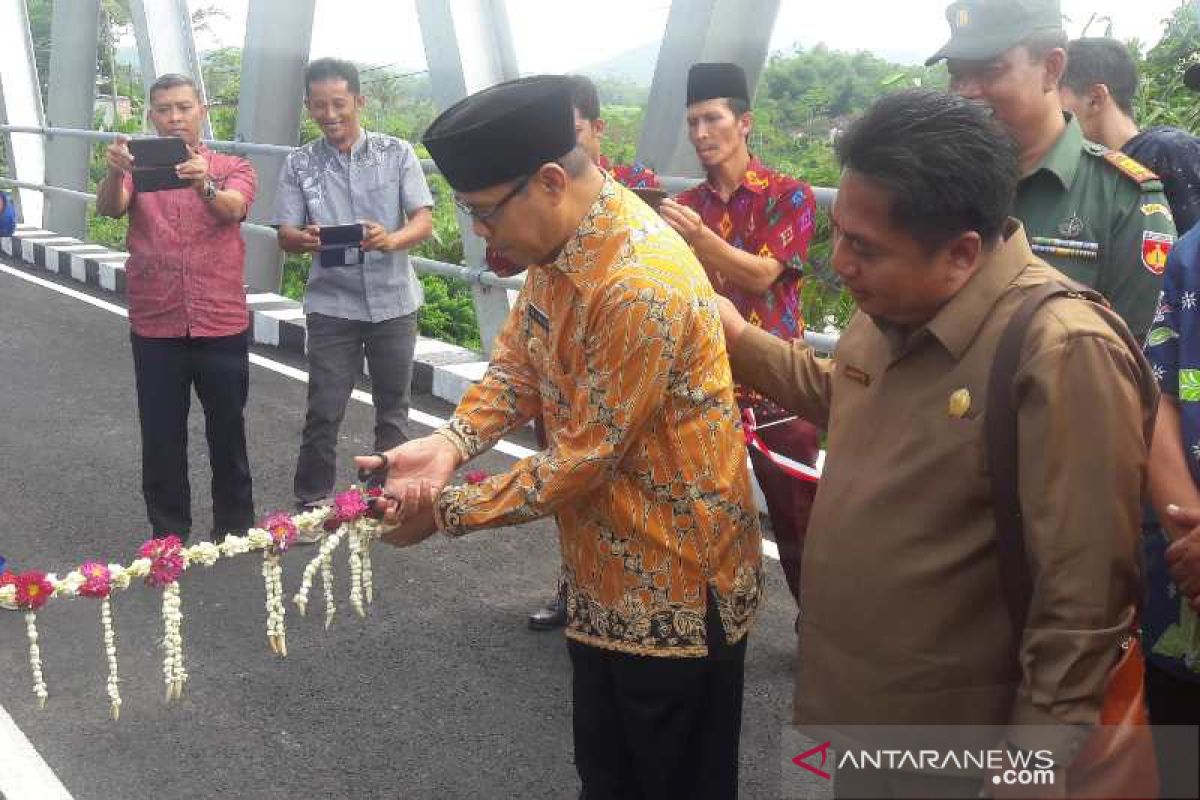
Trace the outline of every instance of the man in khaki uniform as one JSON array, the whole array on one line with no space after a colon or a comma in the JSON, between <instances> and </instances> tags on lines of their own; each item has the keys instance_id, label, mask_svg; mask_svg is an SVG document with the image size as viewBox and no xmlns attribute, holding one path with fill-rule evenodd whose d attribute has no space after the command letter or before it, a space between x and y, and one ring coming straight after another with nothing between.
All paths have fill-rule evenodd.
<instances>
[{"instance_id":1,"label":"man in khaki uniform","mask_svg":"<svg viewBox=\"0 0 1200 800\"><path fill-rule=\"evenodd\" d=\"M1063 111L1058 85L1066 67L1067 36L1062 29L1059 0L959 0L946 9L952 37L926 64L946 59L954 92L989 107L1017 144L1020 174L1014 214L1024 225L1034 252L1066 275L1104 294L1140 341L1149 329L1175 230L1158 176L1121 152L1084 139L1078 120Z\"/></svg>"},{"instance_id":2,"label":"man in khaki uniform","mask_svg":"<svg viewBox=\"0 0 1200 800\"><path fill-rule=\"evenodd\" d=\"M798 340L788 343L748 324L724 301L722 315L735 378L828 431L828 457L816 499L802 567L795 720L809 725L991 725L1010 748L1041 748L1012 726L1057 722L1075 728L1053 728L1056 765L1065 764L1098 716L1106 679L1132 620L1138 583L1135 555L1149 429L1156 396L1148 365L1115 334L1116 315L1086 300L1061 297L1048 302L1033 316L1014 383L1019 423L1020 498L1034 591L1024 630L1013 630L1001 580L984 441L985 396L997 340L1030 288L1063 276L1033 255L1021 224L1008 217L1017 178L1016 159L1003 130L979 106L937 91L909 91L881 99L838 143L843 172L832 214L835 235L832 265L860 306L829 361ZM975 796L982 778L895 774L870 776L838 769L836 783L856 796Z\"/></svg>"}]
</instances>

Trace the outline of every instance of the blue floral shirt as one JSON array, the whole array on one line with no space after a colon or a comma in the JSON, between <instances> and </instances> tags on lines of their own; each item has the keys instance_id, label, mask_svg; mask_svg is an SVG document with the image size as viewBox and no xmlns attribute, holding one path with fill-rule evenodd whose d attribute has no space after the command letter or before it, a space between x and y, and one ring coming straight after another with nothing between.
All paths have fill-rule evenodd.
<instances>
[{"instance_id":1,"label":"blue floral shirt","mask_svg":"<svg viewBox=\"0 0 1200 800\"><path fill-rule=\"evenodd\" d=\"M1146 344L1146 352L1163 393L1178 399L1184 451L1193 480L1200 484L1200 225L1177 242L1167 259L1162 296ZM1143 612L1143 637L1147 658L1157 666L1179 676L1200 681L1200 637L1196 615L1186 608L1183 596L1171 579L1165 561L1168 538L1156 519L1148 513L1143 539L1147 591Z\"/></svg>"}]
</instances>

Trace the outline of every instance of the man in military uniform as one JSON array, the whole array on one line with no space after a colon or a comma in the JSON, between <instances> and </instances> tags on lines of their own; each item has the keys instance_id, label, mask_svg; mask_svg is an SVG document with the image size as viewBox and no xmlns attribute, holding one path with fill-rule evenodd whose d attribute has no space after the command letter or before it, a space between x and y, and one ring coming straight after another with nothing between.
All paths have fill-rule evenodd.
<instances>
[{"instance_id":1,"label":"man in military uniform","mask_svg":"<svg viewBox=\"0 0 1200 800\"><path fill-rule=\"evenodd\" d=\"M1063 111L1058 86L1066 67L1066 35L1062 28L1058 0L959 0L946 9L952 37L926 64L947 59L953 91L989 107L1016 142L1021 176L1013 213L1024 223L1034 252L1069 276L1103 293L1139 339L1145 336L1153 316L1167 257L1176 236L1170 218L1156 210L1168 206L1159 177L1124 154L1085 140L1076 119Z\"/></svg>"}]
</instances>

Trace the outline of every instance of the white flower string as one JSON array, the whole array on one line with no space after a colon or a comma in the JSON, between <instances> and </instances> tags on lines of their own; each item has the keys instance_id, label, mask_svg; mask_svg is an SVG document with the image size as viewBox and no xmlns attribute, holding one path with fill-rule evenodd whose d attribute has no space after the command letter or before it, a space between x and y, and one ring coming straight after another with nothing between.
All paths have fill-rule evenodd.
<instances>
[{"instance_id":1,"label":"white flower string","mask_svg":"<svg viewBox=\"0 0 1200 800\"><path fill-rule=\"evenodd\" d=\"M31 610L25 614L27 636L29 643L29 658L33 681L33 692L37 696L39 708L44 708L48 697L48 690L44 679L38 641L38 633L36 625L37 613Z\"/></svg>"},{"instance_id":2,"label":"white flower string","mask_svg":"<svg viewBox=\"0 0 1200 800\"><path fill-rule=\"evenodd\" d=\"M373 576L371 560L371 544L381 531L378 522L359 520L359 529L362 542L361 550L362 570L362 579L365 591L367 605L373 604Z\"/></svg>"},{"instance_id":3,"label":"white flower string","mask_svg":"<svg viewBox=\"0 0 1200 800\"><path fill-rule=\"evenodd\" d=\"M110 710L113 721L119 720L121 706L122 702L119 691L119 681L115 634L112 621L111 602L110 597L104 597L101 602L101 616L108 673L106 689L110 702Z\"/></svg>"},{"instance_id":4,"label":"white flower string","mask_svg":"<svg viewBox=\"0 0 1200 800\"><path fill-rule=\"evenodd\" d=\"M361 617L365 617L363 579L362 552L362 535L356 523L350 523L347 537L349 553L349 564L351 575L349 599L357 614Z\"/></svg>"},{"instance_id":5,"label":"white flower string","mask_svg":"<svg viewBox=\"0 0 1200 800\"><path fill-rule=\"evenodd\" d=\"M321 562L321 575L325 601L325 625L326 631L331 626L336 610L336 606L334 594L334 579L332 567L332 553L342 536L343 528L328 538L332 541L332 545L328 550L323 552L323 558Z\"/></svg>"},{"instance_id":6,"label":"white flower string","mask_svg":"<svg viewBox=\"0 0 1200 800\"><path fill-rule=\"evenodd\" d=\"M183 686L188 677L183 665L182 626L181 600L178 581L168 584L163 591L164 647L164 674L166 686L166 702L182 697Z\"/></svg>"},{"instance_id":7,"label":"white flower string","mask_svg":"<svg viewBox=\"0 0 1200 800\"><path fill-rule=\"evenodd\" d=\"M299 592L292 598L303 615L316 571L321 569L326 603L325 628L331 624L336 611L332 562L334 551L346 540L349 552L351 602L359 616L366 616L366 608L373 600L373 578L370 557L371 544L383 534L381 524L364 516L368 506L361 490L352 489L339 495L332 506L320 508L292 517L282 513L269 516L260 528L253 528L244 536L227 536L220 545L205 541L185 548L176 536L148 540L139 551L139 557L128 564L89 562L59 578L56 574L30 570L19 574L0 572L0 609L19 610L25 614L33 692L44 709L49 694L44 675L37 626L37 611L50 600L84 597L100 600L100 614L107 671L106 690L111 718L118 721L122 704L111 592L126 590L139 580L162 590L163 648L162 665L166 702L180 698L188 676L184 666L182 626L183 616L180 580L184 571L194 565L211 567L219 560L262 549L268 643L279 656L287 655L281 555L293 544L298 533L310 533L322 529L330 532L322 541L317 555L306 565Z\"/></svg>"}]
</instances>

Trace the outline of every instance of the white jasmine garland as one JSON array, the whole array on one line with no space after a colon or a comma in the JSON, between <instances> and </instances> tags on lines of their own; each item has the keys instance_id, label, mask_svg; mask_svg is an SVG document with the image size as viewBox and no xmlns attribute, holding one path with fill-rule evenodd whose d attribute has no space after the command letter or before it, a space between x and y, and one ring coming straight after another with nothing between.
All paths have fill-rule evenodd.
<instances>
[{"instance_id":1,"label":"white jasmine garland","mask_svg":"<svg viewBox=\"0 0 1200 800\"><path fill-rule=\"evenodd\" d=\"M282 569L278 554L271 550L266 550L264 556L262 572L266 591L267 635L269 644L273 652L286 657L286 630L284 622L285 610L282 598Z\"/></svg>"},{"instance_id":2,"label":"white jasmine garland","mask_svg":"<svg viewBox=\"0 0 1200 800\"><path fill-rule=\"evenodd\" d=\"M110 584L115 589L125 590L129 587L131 579L130 573L126 568L121 565L113 563L108 565L110 573Z\"/></svg>"},{"instance_id":3,"label":"white jasmine garland","mask_svg":"<svg viewBox=\"0 0 1200 800\"><path fill-rule=\"evenodd\" d=\"M47 579L54 585L54 590L51 597L77 597L79 589L85 581L83 574L78 570L73 570L66 575L63 579L59 579L53 574L47 575Z\"/></svg>"},{"instance_id":4,"label":"white jasmine garland","mask_svg":"<svg viewBox=\"0 0 1200 800\"><path fill-rule=\"evenodd\" d=\"M212 567L221 556L220 547L215 543L205 541L184 549L183 554L185 567L197 564L206 567Z\"/></svg>"},{"instance_id":5,"label":"white jasmine garland","mask_svg":"<svg viewBox=\"0 0 1200 800\"><path fill-rule=\"evenodd\" d=\"M242 536L242 537L230 535L225 537L223 542L219 546L221 554L226 557L230 557L246 553L250 551L250 541L248 537Z\"/></svg>"},{"instance_id":6,"label":"white jasmine garland","mask_svg":"<svg viewBox=\"0 0 1200 800\"><path fill-rule=\"evenodd\" d=\"M183 665L183 654L181 630L182 616L179 586L177 580L163 587L163 602L162 611L164 622L164 661L163 666L166 689L165 697L167 702L181 697L183 685L187 678Z\"/></svg>"},{"instance_id":7,"label":"white jasmine garland","mask_svg":"<svg viewBox=\"0 0 1200 800\"><path fill-rule=\"evenodd\" d=\"M335 532L323 538L320 543L318 553L306 566L303 572L300 588L294 596L293 601L302 616L306 614L308 599L313 579L317 571L340 542L345 526L342 526ZM295 517L297 524L299 529L299 517Z\"/></svg>"},{"instance_id":8,"label":"white jasmine garland","mask_svg":"<svg viewBox=\"0 0 1200 800\"><path fill-rule=\"evenodd\" d=\"M44 708L48 697L48 692L42 671L42 666L38 641L38 634L36 626L36 611L27 611L25 615L27 636L29 641L29 658L33 680L33 692L38 697L39 708Z\"/></svg>"},{"instance_id":9,"label":"white jasmine garland","mask_svg":"<svg viewBox=\"0 0 1200 800\"><path fill-rule=\"evenodd\" d=\"M119 691L119 682L115 635L112 619L110 598L106 597L101 600L101 616L108 673L106 688L110 701L111 716L114 721L119 720L120 708L122 702Z\"/></svg>"},{"instance_id":10,"label":"white jasmine garland","mask_svg":"<svg viewBox=\"0 0 1200 800\"><path fill-rule=\"evenodd\" d=\"M362 550L363 538L359 526L353 523L348 535L349 563L351 575L349 599L357 614L361 617L366 617L363 599L363 581Z\"/></svg>"},{"instance_id":11,"label":"white jasmine garland","mask_svg":"<svg viewBox=\"0 0 1200 800\"><path fill-rule=\"evenodd\" d=\"M11 585L0 586L0 607L12 610L17 609L16 598L16 586Z\"/></svg>"},{"instance_id":12,"label":"white jasmine garland","mask_svg":"<svg viewBox=\"0 0 1200 800\"><path fill-rule=\"evenodd\" d=\"M332 567L332 551L326 553L321 563L321 575L325 598L325 625L326 631L331 626L336 610L334 594L334 579Z\"/></svg>"},{"instance_id":13,"label":"white jasmine garland","mask_svg":"<svg viewBox=\"0 0 1200 800\"><path fill-rule=\"evenodd\" d=\"M363 584L367 606L373 603L373 574L371 560L371 546L379 528L378 523L368 518L364 518L359 521L359 528L361 539L361 550L363 574Z\"/></svg>"}]
</instances>

